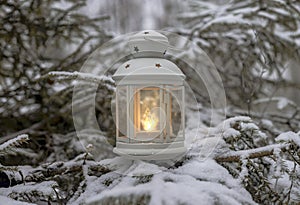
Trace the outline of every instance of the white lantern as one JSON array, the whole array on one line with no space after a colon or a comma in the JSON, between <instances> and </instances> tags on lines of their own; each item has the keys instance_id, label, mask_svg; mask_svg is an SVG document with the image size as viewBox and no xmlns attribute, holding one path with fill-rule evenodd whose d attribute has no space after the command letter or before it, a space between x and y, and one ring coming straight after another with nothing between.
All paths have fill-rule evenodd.
<instances>
[{"instance_id":1,"label":"white lantern","mask_svg":"<svg viewBox=\"0 0 300 205\"><path fill-rule=\"evenodd\" d=\"M116 83L116 146L114 149L114 153L136 159L154 160L175 158L183 154L186 150L184 142L185 117L184 112L184 98L185 92L183 84L185 76L175 64L168 60L163 59L169 45L167 37L155 31L144 31L132 36L129 40L129 45L133 58L120 66L112 77Z\"/></svg>"}]
</instances>

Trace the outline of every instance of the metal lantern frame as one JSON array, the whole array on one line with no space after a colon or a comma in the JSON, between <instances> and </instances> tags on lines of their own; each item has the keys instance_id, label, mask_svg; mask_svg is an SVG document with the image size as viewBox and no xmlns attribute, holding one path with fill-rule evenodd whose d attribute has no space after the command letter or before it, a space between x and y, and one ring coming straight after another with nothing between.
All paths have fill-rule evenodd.
<instances>
[{"instance_id":1,"label":"metal lantern frame","mask_svg":"<svg viewBox=\"0 0 300 205\"><path fill-rule=\"evenodd\" d=\"M177 157L185 152L186 148L184 142L185 136L184 132L185 128L185 113L184 109L185 105L185 93L184 82L185 76L177 66L172 62L164 58L168 45L168 40L166 36L154 31L144 31L132 36L129 40L129 45L133 58L120 66L112 77L116 83L116 146L113 150L116 154L126 156L130 158L151 160L162 159L169 159Z\"/></svg>"}]
</instances>

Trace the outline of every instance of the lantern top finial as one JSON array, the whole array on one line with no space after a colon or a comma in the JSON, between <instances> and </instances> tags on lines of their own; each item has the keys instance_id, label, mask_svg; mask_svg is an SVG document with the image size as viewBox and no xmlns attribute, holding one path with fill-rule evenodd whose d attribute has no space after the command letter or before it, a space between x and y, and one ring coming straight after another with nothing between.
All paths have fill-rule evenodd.
<instances>
[{"instance_id":1,"label":"lantern top finial","mask_svg":"<svg viewBox=\"0 0 300 205\"><path fill-rule=\"evenodd\" d=\"M134 57L158 57L162 58L167 51L168 45L169 45L168 38L160 33L152 30L146 30L144 31L138 32L138 33L130 37L129 40L128 45L129 43L130 50Z\"/></svg>"}]
</instances>

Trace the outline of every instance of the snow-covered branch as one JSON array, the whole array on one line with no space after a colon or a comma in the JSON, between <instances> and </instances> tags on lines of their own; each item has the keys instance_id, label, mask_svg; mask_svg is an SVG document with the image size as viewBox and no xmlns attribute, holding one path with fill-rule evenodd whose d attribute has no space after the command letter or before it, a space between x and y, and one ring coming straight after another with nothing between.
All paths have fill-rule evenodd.
<instances>
[{"instance_id":1,"label":"snow-covered branch","mask_svg":"<svg viewBox=\"0 0 300 205\"><path fill-rule=\"evenodd\" d=\"M25 143L29 140L29 138L27 134L23 134L21 135L20 135L2 144L0 144L0 154L3 153L7 152L6 151L21 145Z\"/></svg>"},{"instance_id":2,"label":"snow-covered branch","mask_svg":"<svg viewBox=\"0 0 300 205\"><path fill-rule=\"evenodd\" d=\"M114 85L114 82L112 78L107 76L102 75L102 76L93 75L93 74L79 72L75 71L73 72L57 71L53 71L37 79L38 80L40 80L54 77L55 78L59 81L72 80L81 81L89 83L94 83L103 85L108 89L114 91L115 89L113 85Z\"/></svg>"},{"instance_id":3,"label":"snow-covered branch","mask_svg":"<svg viewBox=\"0 0 300 205\"><path fill-rule=\"evenodd\" d=\"M223 162L238 162L242 160L243 159L250 159L259 158L272 155L274 154L274 150L279 149L280 149L283 151L285 151L288 146L289 148L290 144L276 144L274 145L270 145L263 147L246 150L243 150L231 152L227 154L215 157L215 160L220 163Z\"/></svg>"}]
</instances>

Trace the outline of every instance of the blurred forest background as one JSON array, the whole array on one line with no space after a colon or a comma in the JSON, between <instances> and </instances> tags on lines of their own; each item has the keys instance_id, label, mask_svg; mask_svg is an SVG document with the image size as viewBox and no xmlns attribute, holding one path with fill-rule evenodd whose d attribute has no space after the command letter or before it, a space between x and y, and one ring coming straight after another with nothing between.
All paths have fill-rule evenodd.
<instances>
[{"instance_id":1,"label":"blurred forest background","mask_svg":"<svg viewBox=\"0 0 300 205\"><path fill-rule=\"evenodd\" d=\"M114 188L122 176L109 176L114 169L92 160L88 152L77 140L72 117L72 102L73 86L75 81L89 82L94 79L83 78L77 73L91 54L104 43L121 34L147 29L164 30L182 35L195 43L206 52L214 63L223 81L227 99L226 113L228 118L226 128L237 131L223 137L222 144L228 146L229 157L214 155L214 161L228 172L233 179L237 179L249 195L251 201L236 201L241 204L270 203L283 204L297 204L300 200L300 69L300 2L296 0L215 0L211 1L197 0L63 0L0 0L0 188L0 204L23 204L14 200L38 204L85 204L88 198ZM86 137L98 138L105 137L113 140L115 127L110 108L113 82L100 80L96 98L96 116L102 133L89 130ZM188 80L200 105L199 112L202 117L197 119L204 126L210 126L209 114L210 102L206 90L191 75ZM90 203L101 204L147 204L151 202L151 197L129 193L127 198L122 195L108 196ZM192 155L188 155L172 169L178 169L193 160ZM140 177L135 185L150 183L149 175ZM244 150L252 150L251 154L244 159L239 154ZM102 159L114 157L108 148ZM232 204L221 197L215 204ZM196 202L178 200L175 204L192 204ZM102 187L95 188L96 184L88 184L98 180ZM212 122L212 126L218 126L222 121ZM65 73L50 73L53 71L64 71ZM162 199L161 204L170 204ZM108 51L110 56L115 51Z\"/></svg>"}]
</instances>

